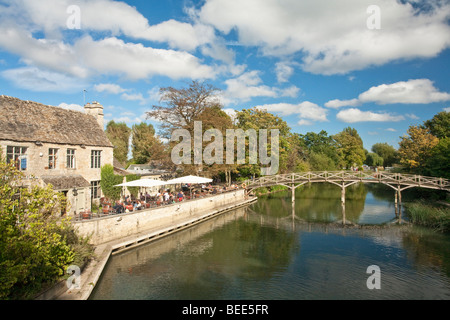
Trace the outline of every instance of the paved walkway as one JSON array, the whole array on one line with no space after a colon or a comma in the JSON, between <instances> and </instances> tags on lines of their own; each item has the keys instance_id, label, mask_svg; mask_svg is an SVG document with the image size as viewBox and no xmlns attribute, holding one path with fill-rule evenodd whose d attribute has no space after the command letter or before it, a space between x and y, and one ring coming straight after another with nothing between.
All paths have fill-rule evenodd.
<instances>
[{"instance_id":1,"label":"paved walkway","mask_svg":"<svg viewBox=\"0 0 450 320\"><path fill-rule=\"evenodd\" d=\"M214 211L200 212L191 216L187 219L180 219L164 226L147 230L134 235L98 245L95 248L95 256L82 272L80 280L80 289L74 289L66 291L56 298L59 300L87 300L94 288L110 256L114 253L123 250L128 250L143 244L182 230L208 219L212 218L227 211L250 204L252 202L256 201L257 197L252 197L247 200L237 203L216 208Z\"/></svg>"}]
</instances>

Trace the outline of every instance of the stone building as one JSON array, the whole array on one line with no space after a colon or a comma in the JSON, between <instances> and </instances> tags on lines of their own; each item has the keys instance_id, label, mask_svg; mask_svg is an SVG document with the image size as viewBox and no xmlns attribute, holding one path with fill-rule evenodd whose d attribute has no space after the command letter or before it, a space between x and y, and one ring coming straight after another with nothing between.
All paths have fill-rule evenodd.
<instances>
[{"instance_id":1,"label":"stone building","mask_svg":"<svg viewBox=\"0 0 450 320\"><path fill-rule=\"evenodd\" d=\"M102 165L113 164L113 146L107 137L103 129L103 107L97 102L85 105L85 113L18 99L1 95L0 100L0 146L3 157L10 163L12 162L25 174L24 187L36 183L42 185L52 184L54 189L65 194L68 200L66 211L72 214L91 208L91 203L101 197L100 182Z\"/></svg>"}]
</instances>

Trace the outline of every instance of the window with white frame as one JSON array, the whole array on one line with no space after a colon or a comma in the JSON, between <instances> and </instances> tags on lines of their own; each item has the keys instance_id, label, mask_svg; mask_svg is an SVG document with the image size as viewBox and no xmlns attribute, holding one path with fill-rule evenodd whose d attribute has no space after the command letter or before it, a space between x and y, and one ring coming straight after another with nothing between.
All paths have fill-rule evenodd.
<instances>
[{"instance_id":1,"label":"window with white frame","mask_svg":"<svg viewBox=\"0 0 450 320\"><path fill-rule=\"evenodd\" d=\"M7 163L13 163L16 168L20 170L26 170L27 166L27 156L26 158L27 147L15 146L7 146L7 152L6 157Z\"/></svg>"},{"instance_id":2,"label":"window with white frame","mask_svg":"<svg viewBox=\"0 0 450 320\"><path fill-rule=\"evenodd\" d=\"M58 149L56 148L49 148L49 163L48 168L51 169L56 169L57 163L57 157Z\"/></svg>"},{"instance_id":3,"label":"window with white frame","mask_svg":"<svg viewBox=\"0 0 450 320\"><path fill-rule=\"evenodd\" d=\"M91 168L100 168L101 166L101 150L92 150L91 153Z\"/></svg>"},{"instance_id":4,"label":"window with white frame","mask_svg":"<svg viewBox=\"0 0 450 320\"><path fill-rule=\"evenodd\" d=\"M71 169L75 169L76 168L75 155L75 149L67 149L67 168Z\"/></svg>"}]
</instances>

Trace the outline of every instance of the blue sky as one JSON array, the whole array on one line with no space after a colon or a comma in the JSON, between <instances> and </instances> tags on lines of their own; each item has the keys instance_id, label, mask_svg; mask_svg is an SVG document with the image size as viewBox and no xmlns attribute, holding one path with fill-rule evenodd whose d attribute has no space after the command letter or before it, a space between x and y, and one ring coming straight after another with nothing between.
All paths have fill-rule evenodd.
<instances>
[{"instance_id":1,"label":"blue sky","mask_svg":"<svg viewBox=\"0 0 450 320\"><path fill-rule=\"evenodd\" d=\"M207 81L221 90L221 100L227 113L257 106L282 117L295 133L326 130L331 136L349 126L357 128L367 150L376 142L386 142L397 148L399 139L410 125L420 124L442 110L450 110L450 2L439 0L346 0L336 1L314 0L256 0L152 1L72 0L0 0L0 94L81 111L84 102L98 101L103 105L106 120L124 121L129 125L143 121L159 126L155 121L145 118L145 112L159 102L158 91L163 86L185 87L191 80Z\"/></svg>"}]
</instances>

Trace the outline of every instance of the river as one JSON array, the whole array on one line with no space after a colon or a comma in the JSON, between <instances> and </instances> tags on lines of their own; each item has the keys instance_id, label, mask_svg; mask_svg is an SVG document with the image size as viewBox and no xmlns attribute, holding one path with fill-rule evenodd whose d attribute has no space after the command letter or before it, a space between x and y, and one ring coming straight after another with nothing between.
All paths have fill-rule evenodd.
<instances>
[{"instance_id":1,"label":"river","mask_svg":"<svg viewBox=\"0 0 450 320\"><path fill-rule=\"evenodd\" d=\"M406 224L398 225L390 222L395 221L394 192L385 186L354 185L348 188L346 194L346 219L358 225L344 227L339 222L342 218L339 187L321 183L299 188L296 193L295 210L292 210L291 197L287 191L259 197L258 201L246 208L231 211L204 223L154 242L111 257L90 299L97 300L115 299L120 300L191 300L195 299L224 300L246 299L251 300L380 299L450 299L450 236ZM376 266L378 273L371 271L370 266Z\"/></svg>"}]
</instances>

